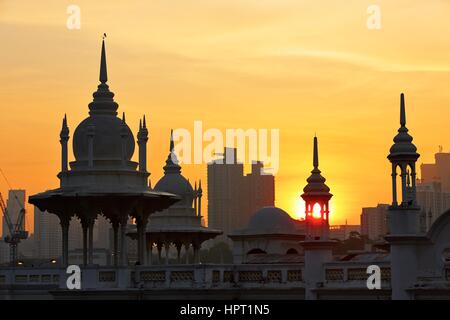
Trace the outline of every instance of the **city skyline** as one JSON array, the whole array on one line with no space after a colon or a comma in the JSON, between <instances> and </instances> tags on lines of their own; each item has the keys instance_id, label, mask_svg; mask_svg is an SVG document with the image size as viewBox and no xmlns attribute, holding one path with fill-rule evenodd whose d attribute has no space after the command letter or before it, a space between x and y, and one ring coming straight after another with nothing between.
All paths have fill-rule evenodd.
<instances>
[{"instance_id":1,"label":"city skyline","mask_svg":"<svg viewBox=\"0 0 450 320\"><path fill-rule=\"evenodd\" d=\"M15 111L4 113L0 121L0 141L4 151L0 154L0 165L15 188L22 188L31 194L58 183L55 174L59 170L59 140L60 121L65 112L72 130L86 116L86 107L98 81L98 39L104 30L108 32L109 83L122 112L126 111L127 122L134 131L138 126L138 120L144 113L149 121L149 170L154 184L163 174L161 164L165 161L168 133L171 128L190 128L195 120L202 120L207 127L227 128L280 128L280 170L276 176L276 205L295 217L302 207L300 196L311 162L310 138L317 132L321 142L321 167L334 194L331 202L331 224L358 223L362 207L389 202L390 178L386 158L398 121L398 94L405 91L408 126L421 153L420 163L431 162L439 144L449 150L444 139L449 136L446 104L450 102L450 94L444 89L449 80L450 49L438 31L450 22L438 19L448 5L441 2L425 7L435 15L433 22L407 18L425 8L415 2L410 11L402 11L395 4L383 4L383 28L379 32L365 29L365 7L352 2L342 12L342 16L328 16L328 10L321 13L325 25L316 25L317 39L305 39L301 30L312 23L306 13L319 14L317 6L309 4L298 8L295 26L299 28L289 32L284 20L294 22L286 10L278 10L275 4L246 5L220 3L191 9L191 17L183 10L187 8L179 3L171 14L175 17L189 19L190 28L183 30L185 24L179 19L170 29L167 22L157 19L157 12L170 9L161 2L139 8L146 16L135 25L115 25L114 19L98 20L99 10L106 10L106 16L120 13L122 4L111 4L107 9L81 0L82 28L78 32L65 29L65 5L50 4L43 9L29 1L28 4L33 10L25 10L25 4L1 3L8 14L0 15L1 32L5 39L0 65L3 71L0 77L4 105L15 106ZM230 12L236 6L244 9L236 25L232 25L229 17L223 21L210 18L191 24L196 14L215 13L217 19L220 10ZM183 165L183 174L192 180L200 178L206 182L206 165ZM339 25L346 33L338 45L329 30ZM156 31L149 34L138 33L138 26ZM420 49L425 44L434 49L419 55ZM394 41L399 33L405 33L400 45ZM329 2L329 15L335 15L335 5ZM8 188L3 182L0 189L5 195ZM210 22L211 29L207 31L201 27ZM267 25L277 26L266 34ZM182 35L190 35L191 42L187 42ZM220 52L217 48L227 48L227 53ZM299 14L306 19L297 22ZM26 224L32 225L30 214Z\"/></svg>"}]
</instances>

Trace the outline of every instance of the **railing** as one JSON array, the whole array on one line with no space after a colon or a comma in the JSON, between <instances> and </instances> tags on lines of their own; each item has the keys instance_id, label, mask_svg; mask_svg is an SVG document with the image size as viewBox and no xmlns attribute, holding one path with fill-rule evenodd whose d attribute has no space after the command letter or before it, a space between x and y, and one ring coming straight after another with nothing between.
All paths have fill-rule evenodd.
<instances>
[{"instance_id":1,"label":"railing","mask_svg":"<svg viewBox=\"0 0 450 320\"><path fill-rule=\"evenodd\" d=\"M85 289L98 289L155 288L232 288L241 287L245 288L266 287L303 287L302 266L294 265L216 265L212 264L204 265L167 265L126 267L121 268L93 266L81 268L81 287ZM66 269L56 268L18 268L14 269L8 268L0 268L0 289L13 285L31 288L47 287L50 285L56 289L67 289L66 279L71 275L66 273Z\"/></svg>"},{"instance_id":2,"label":"railing","mask_svg":"<svg viewBox=\"0 0 450 320\"><path fill-rule=\"evenodd\" d=\"M367 273L367 269L370 263L363 263L359 262L355 263L351 263L347 262L333 262L326 264L325 271L326 286L332 287L337 286L342 286L343 283L346 283L346 287L365 287L370 274ZM376 265L380 267L381 275L381 281L382 287L390 288L391 272L389 263L383 262Z\"/></svg>"}]
</instances>

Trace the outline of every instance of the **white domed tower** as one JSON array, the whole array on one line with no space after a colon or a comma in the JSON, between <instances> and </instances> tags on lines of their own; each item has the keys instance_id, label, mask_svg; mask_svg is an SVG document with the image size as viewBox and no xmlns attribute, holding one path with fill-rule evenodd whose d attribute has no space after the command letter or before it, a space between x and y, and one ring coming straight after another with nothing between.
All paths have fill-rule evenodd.
<instances>
[{"instance_id":1,"label":"white domed tower","mask_svg":"<svg viewBox=\"0 0 450 320\"><path fill-rule=\"evenodd\" d=\"M89 106L89 116L78 125L74 132L73 147L74 161L68 163L68 151L69 129L65 115L60 135L61 151L61 171L58 175L60 182L60 188L30 196L29 202L37 206L40 210L55 214L60 218L63 242L62 265L68 265L68 235L71 218L79 218L83 231L83 265L93 264L93 233L95 221L98 215L102 215L111 222L114 233L114 265L127 265L126 238L127 221L132 217L136 222L138 237L138 261L145 261L145 229L149 215L156 211L163 210L178 200L178 196L165 192L155 192L150 189L148 183L149 174L146 169L146 146L148 135L145 119L141 120L137 137L139 148L139 164L131 160L134 153L135 145L133 134L126 121L124 112L121 120L117 115L118 104L113 100L114 94L109 90L107 72L105 43L103 39L101 53L99 85ZM118 241L119 227L121 235L120 251Z\"/></svg>"}]
</instances>

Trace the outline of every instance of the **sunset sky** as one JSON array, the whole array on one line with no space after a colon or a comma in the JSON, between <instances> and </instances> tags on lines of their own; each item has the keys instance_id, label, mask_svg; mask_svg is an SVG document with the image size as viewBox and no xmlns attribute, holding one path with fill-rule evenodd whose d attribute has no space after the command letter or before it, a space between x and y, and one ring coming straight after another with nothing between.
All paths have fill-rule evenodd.
<instances>
[{"instance_id":1,"label":"sunset sky","mask_svg":"<svg viewBox=\"0 0 450 320\"><path fill-rule=\"evenodd\" d=\"M0 167L7 175L14 188L25 188L28 195L58 186L56 175L60 168L59 132L63 115L67 113L71 137L78 123L87 116L89 103L98 83L101 34L107 32L108 82L121 111L126 111L127 121L135 134L140 116L146 113L149 129L149 167L153 186L162 174L162 167L167 156L170 128L192 128L195 120L202 120L204 128L280 129L280 169L276 176L276 204L297 218L301 210L300 195L312 167L312 138L316 132L319 139L320 167L333 194L330 217L332 224L345 223L358 224L362 207L390 201L390 167L386 157L399 123L399 94L406 94L407 124L421 155L418 163L432 162L440 144L450 151L450 40L450 2L442 0L398 0L394 1L336 0L307 1L293 0L132 0L124 1L0 0ZM70 30L66 27L67 7L72 3L81 8L81 30ZM366 25L368 5L377 4L381 7L381 30L369 30ZM185 165L182 173L191 180L201 179L206 182L206 165ZM0 190L6 197L7 185L0 179ZM32 226L32 215L28 215L27 224Z\"/></svg>"}]
</instances>

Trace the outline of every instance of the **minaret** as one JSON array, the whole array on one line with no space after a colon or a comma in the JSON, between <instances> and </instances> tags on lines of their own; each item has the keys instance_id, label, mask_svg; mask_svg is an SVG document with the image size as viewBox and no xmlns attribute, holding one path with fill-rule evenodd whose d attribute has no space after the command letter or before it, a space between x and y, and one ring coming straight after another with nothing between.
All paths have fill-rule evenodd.
<instances>
[{"instance_id":1,"label":"minaret","mask_svg":"<svg viewBox=\"0 0 450 320\"><path fill-rule=\"evenodd\" d=\"M201 180L199 180L198 197L198 216L202 217L201 216L201 207L202 191Z\"/></svg>"},{"instance_id":2,"label":"minaret","mask_svg":"<svg viewBox=\"0 0 450 320\"><path fill-rule=\"evenodd\" d=\"M69 133L69 129L67 123L67 118L65 114L62 122L62 126L60 134L61 152L61 172L67 172L68 170L68 147Z\"/></svg>"},{"instance_id":3,"label":"minaret","mask_svg":"<svg viewBox=\"0 0 450 320\"><path fill-rule=\"evenodd\" d=\"M305 202L305 219L306 231L305 240L301 243L304 249L305 263L304 271L305 287L305 299L310 300L317 299L317 295L316 290L319 284L325 282L325 264L333 259L332 249L336 242L328 239L329 229L329 201L332 196L330 189L325 183L326 179L321 174L319 168L318 145L317 137L315 136L313 142L313 169L301 196ZM315 212L314 207L318 208L320 212Z\"/></svg>"},{"instance_id":4,"label":"minaret","mask_svg":"<svg viewBox=\"0 0 450 320\"><path fill-rule=\"evenodd\" d=\"M137 141L139 148L139 171L143 172L147 172L147 151L148 131L146 125L146 119L144 114L143 119L144 120L140 120L139 129L137 136Z\"/></svg>"},{"instance_id":5,"label":"minaret","mask_svg":"<svg viewBox=\"0 0 450 320\"><path fill-rule=\"evenodd\" d=\"M313 142L313 169L310 176L307 180L307 184L303 190L304 192L301 196L305 202L305 214L306 236L312 239L319 239L324 240L328 239L329 229L329 201L332 196L330 189L325 183L326 179L321 174L319 167L318 144L318 138L315 135ZM319 211L315 213L315 207Z\"/></svg>"},{"instance_id":6,"label":"minaret","mask_svg":"<svg viewBox=\"0 0 450 320\"><path fill-rule=\"evenodd\" d=\"M392 185L392 206L395 207L399 205L402 207L408 207L412 208L416 206L416 162L420 155L417 153L417 149L413 143L412 144L413 138L408 134L408 130L406 127L406 115L404 94L402 93L400 97L400 127L397 134L393 139L394 143L390 149L390 153L388 158L392 165L391 167ZM397 169L400 169L400 183L401 199L400 202L397 187ZM408 181L409 177L411 182L410 190L408 190Z\"/></svg>"},{"instance_id":7,"label":"minaret","mask_svg":"<svg viewBox=\"0 0 450 320\"><path fill-rule=\"evenodd\" d=\"M126 165L126 139L128 135L128 132L126 122L125 112L123 112L122 119L122 126L120 134L122 143L121 144L122 152L122 156L121 158L122 162L122 166L125 167Z\"/></svg>"},{"instance_id":8,"label":"minaret","mask_svg":"<svg viewBox=\"0 0 450 320\"><path fill-rule=\"evenodd\" d=\"M406 115L404 94L402 93L400 97L400 127L397 134L394 138L394 142L387 157L391 163L392 189L392 204L389 209L389 227L390 233L384 238L390 243L390 254L392 299L411 299L412 295L408 290L416 283L419 272L419 262L417 259L418 243L424 243L425 238L421 232L421 211L416 202L416 162L419 157L416 146L412 143L413 138L409 135L406 126ZM397 168L400 172L400 177L399 196L397 193L398 182L397 181Z\"/></svg>"}]
</instances>

